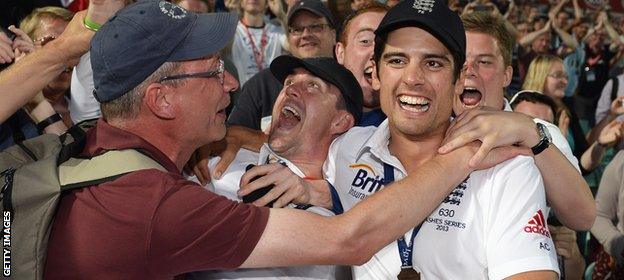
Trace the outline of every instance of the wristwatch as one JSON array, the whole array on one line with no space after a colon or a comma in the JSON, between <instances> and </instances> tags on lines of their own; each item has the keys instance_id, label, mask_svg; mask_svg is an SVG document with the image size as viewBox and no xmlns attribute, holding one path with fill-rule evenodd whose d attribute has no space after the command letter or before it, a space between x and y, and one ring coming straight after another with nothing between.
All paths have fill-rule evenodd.
<instances>
[{"instance_id":1,"label":"wristwatch","mask_svg":"<svg viewBox=\"0 0 624 280\"><path fill-rule=\"evenodd\" d=\"M538 134L540 138L539 142L534 146L531 149L534 155L537 155L546 149L551 142L552 140L551 136L547 128L544 124L540 123L536 123L537 129Z\"/></svg>"}]
</instances>

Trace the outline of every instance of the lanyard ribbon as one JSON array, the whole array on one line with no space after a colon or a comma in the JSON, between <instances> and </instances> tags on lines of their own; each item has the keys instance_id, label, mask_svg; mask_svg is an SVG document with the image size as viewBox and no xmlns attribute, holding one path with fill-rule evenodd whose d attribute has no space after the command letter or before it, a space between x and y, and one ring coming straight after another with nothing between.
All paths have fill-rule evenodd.
<instances>
[{"instance_id":1,"label":"lanyard ribbon","mask_svg":"<svg viewBox=\"0 0 624 280\"><path fill-rule=\"evenodd\" d=\"M403 267L412 267L412 254L415 236L416 236L422 224L420 224L416 227L415 227L410 238L410 242L407 244L405 239L402 235L397 241L399 254L401 261ZM386 163L383 163L384 173L384 185L394 182L394 168L390 165Z\"/></svg>"},{"instance_id":2,"label":"lanyard ribbon","mask_svg":"<svg viewBox=\"0 0 624 280\"><path fill-rule=\"evenodd\" d=\"M244 19L241 19L241 22L245 28L246 34L250 42L252 49L252 51L257 68L259 71L263 69L264 57L264 53L267 43L266 25L264 26L263 27L263 31L261 36L260 49L257 48L254 40Z\"/></svg>"}]
</instances>

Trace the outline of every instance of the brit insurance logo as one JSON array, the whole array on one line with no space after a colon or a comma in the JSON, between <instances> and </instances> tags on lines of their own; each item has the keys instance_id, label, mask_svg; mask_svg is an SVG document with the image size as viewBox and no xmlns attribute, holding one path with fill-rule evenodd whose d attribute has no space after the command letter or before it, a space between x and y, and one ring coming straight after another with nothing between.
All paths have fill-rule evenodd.
<instances>
[{"instance_id":1,"label":"brit insurance logo","mask_svg":"<svg viewBox=\"0 0 624 280\"><path fill-rule=\"evenodd\" d=\"M534 233L543 235L550 238L550 234L543 214L541 210L538 210L528 222L526 226L524 227L524 231L528 233Z\"/></svg>"},{"instance_id":2,"label":"brit insurance logo","mask_svg":"<svg viewBox=\"0 0 624 280\"><path fill-rule=\"evenodd\" d=\"M349 165L349 168L356 169L357 171L351 183L351 188L349 191L349 195L359 199L363 199L372 194L380 190L384 185L384 181L381 175L377 174L373 168L369 165L365 164L356 164L358 163Z\"/></svg>"}]
</instances>

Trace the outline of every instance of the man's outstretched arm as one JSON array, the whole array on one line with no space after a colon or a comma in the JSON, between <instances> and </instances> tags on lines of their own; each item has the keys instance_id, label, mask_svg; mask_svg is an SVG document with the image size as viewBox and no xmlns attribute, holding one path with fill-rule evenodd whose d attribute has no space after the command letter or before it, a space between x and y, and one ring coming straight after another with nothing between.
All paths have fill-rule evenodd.
<instances>
[{"instance_id":1,"label":"man's outstretched arm","mask_svg":"<svg viewBox=\"0 0 624 280\"><path fill-rule=\"evenodd\" d=\"M331 217L323 217L304 211L289 209L271 209L268 223L256 247L241 267L258 267L315 264L361 264L367 261L372 255L422 221L438 206L447 194L473 170L466 163L473 153L466 147L445 155L438 155L421 166L417 174L411 174L363 201L342 215Z\"/></svg>"}]
</instances>

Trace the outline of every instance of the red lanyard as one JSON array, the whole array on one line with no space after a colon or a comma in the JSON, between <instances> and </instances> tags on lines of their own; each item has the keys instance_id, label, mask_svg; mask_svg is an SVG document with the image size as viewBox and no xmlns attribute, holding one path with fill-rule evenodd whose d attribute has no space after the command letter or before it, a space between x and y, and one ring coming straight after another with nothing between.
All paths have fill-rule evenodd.
<instances>
[{"instance_id":1,"label":"red lanyard","mask_svg":"<svg viewBox=\"0 0 624 280\"><path fill-rule=\"evenodd\" d=\"M263 27L263 31L261 36L260 49L258 50L254 41L253 37L249 31L248 27L244 19L241 19L241 22L244 27L252 48L252 50L257 67L259 71L263 69L264 57L264 53L267 42L266 26Z\"/></svg>"}]
</instances>

